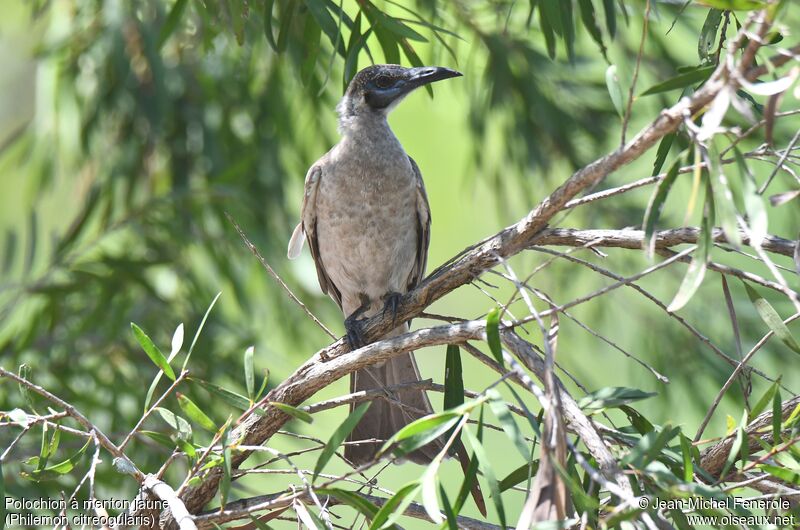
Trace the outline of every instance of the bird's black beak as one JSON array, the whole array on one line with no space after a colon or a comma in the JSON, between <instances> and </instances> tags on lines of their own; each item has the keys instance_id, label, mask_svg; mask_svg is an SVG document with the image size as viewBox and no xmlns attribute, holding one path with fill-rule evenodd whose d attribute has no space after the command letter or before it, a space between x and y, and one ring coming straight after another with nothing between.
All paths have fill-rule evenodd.
<instances>
[{"instance_id":1,"label":"bird's black beak","mask_svg":"<svg viewBox=\"0 0 800 530\"><path fill-rule=\"evenodd\" d=\"M416 67L409 70L410 76L407 81L406 87L409 91L422 86L438 81L450 78L463 76L462 73L452 69L443 67Z\"/></svg>"}]
</instances>

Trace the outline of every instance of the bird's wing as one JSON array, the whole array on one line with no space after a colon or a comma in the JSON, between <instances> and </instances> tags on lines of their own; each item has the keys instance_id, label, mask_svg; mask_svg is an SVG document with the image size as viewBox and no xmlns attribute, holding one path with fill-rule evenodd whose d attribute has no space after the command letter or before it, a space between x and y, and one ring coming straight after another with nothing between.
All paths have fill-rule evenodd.
<instances>
[{"instance_id":1,"label":"bird's wing","mask_svg":"<svg viewBox=\"0 0 800 530\"><path fill-rule=\"evenodd\" d=\"M414 266L409 277L408 288L411 289L417 286L424 276L426 267L430 238L430 227L431 223L430 208L424 184L420 170L415 161L409 155L409 160L415 174L416 179L417 199L416 203L417 215L417 253Z\"/></svg>"},{"instance_id":2,"label":"bird's wing","mask_svg":"<svg viewBox=\"0 0 800 530\"><path fill-rule=\"evenodd\" d=\"M306 238L309 243L309 248L314 261L320 286L323 293L329 294L341 309L341 294L339 290L333 283L328 275L320 256L317 229L316 200L319 183L323 175L323 170L319 164L315 164L309 170L306 177L300 222L294 231L289 244L288 255L290 259L296 258L299 254Z\"/></svg>"}]
</instances>

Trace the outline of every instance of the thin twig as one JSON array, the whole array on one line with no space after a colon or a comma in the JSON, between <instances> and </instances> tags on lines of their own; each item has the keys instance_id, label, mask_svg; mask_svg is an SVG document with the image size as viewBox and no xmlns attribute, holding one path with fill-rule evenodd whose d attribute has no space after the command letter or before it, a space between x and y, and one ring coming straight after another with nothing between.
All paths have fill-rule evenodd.
<instances>
[{"instance_id":1,"label":"thin twig","mask_svg":"<svg viewBox=\"0 0 800 530\"><path fill-rule=\"evenodd\" d=\"M259 261L262 265L273 278L284 290L293 302L294 302L329 336L334 340L338 339L308 308L291 290L288 286L263 257L259 251L255 246L248 238L238 224L228 212L224 213L251 252Z\"/></svg>"}]
</instances>

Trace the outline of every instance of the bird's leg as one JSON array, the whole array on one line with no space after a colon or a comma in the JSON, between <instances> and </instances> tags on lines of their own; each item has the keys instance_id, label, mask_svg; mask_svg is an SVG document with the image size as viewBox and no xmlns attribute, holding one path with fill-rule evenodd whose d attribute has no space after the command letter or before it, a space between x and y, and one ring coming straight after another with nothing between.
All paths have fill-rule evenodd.
<instances>
[{"instance_id":1,"label":"bird's leg","mask_svg":"<svg viewBox=\"0 0 800 530\"><path fill-rule=\"evenodd\" d=\"M364 345L363 334L363 322L367 319L358 319L370 307L371 303L368 297L363 293L358 294L362 305L347 317L344 322L346 334L346 338L351 350L357 349Z\"/></svg>"},{"instance_id":2,"label":"bird's leg","mask_svg":"<svg viewBox=\"0 0 800 530\"><path fill-rule=\"evenodd\" d=\"M383 313L384 317L387 311L391 311L392 319L392 324L395 323L401 299L403 295L398 292L390 292L381 297L384 301Z\"/></svg>"}]
</instances>

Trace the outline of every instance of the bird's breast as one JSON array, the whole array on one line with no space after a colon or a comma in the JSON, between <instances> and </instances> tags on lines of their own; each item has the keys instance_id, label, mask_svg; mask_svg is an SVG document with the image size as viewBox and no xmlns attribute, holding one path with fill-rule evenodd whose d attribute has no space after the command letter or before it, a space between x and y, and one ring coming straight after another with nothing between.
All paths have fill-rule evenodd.
<instances>
[{"instance_id":1,"label":"bird's breast","mask_svg":"<svg viewBox=\"0 0 800 530\"><path fill-rule=\"evenodd\" d=\"M334 149L323 172L317 197L317 230L321 257L329 275L344 296L355 296L363 292L373 300L391 291L404 292L416 257L417 245L416 177L405 152L388 144L384 150Z\"/></svg>"}]
</instances>

